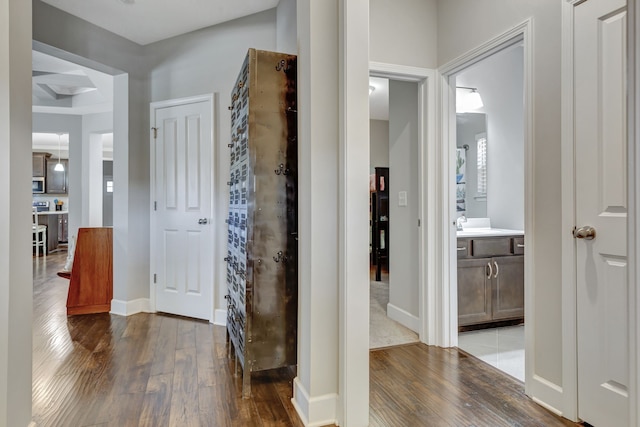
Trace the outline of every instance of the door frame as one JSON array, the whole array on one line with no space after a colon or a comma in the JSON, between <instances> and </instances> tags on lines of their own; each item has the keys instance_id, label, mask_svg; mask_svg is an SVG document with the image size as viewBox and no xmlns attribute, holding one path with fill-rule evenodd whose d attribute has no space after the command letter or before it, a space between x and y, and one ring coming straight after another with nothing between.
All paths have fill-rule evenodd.
<instances>
[{"instance_id":1,"label":"door frame","mask_svg":"<svg viewBox=\"0 0 640 427\"><path fill-rule=\"evenodd\" d=\"M441 280L433 294L440 296L443 311L439 318L438 328L441 332L441 339L437 344L446 347L458 346L457 295L457 267L455 213L455 181L452 167L455 163L456 140L452 138L455 133L455 89L452 85L452 78L463 70L496 53L522 41L524 48L524 144L525 161L524 170L525 180L524 209L526 245L524 275L525 273L525 322L528 326L525 330L525 355L534 353L534 302L532 285L534 281L533 256L535 245L535 239L533 217L534 200L533 101L533 48L532 44L533 20L529 18L518 25L449 62L439 68L440 116L440 133L443 147L441 160L442 166L440 180L442 228L445 235L442 242L442 273ZM534 385L534 368L532 358L525 356L525 390L528 395L537 394L531 392ZM536 387L540 395L546 394L541 389L554 386L545 382L542 387ZM555 401L550 397L544 401Z\"/></svg>"},{"instance_id":2,"label":"door frame","mask_svg":"<svg viewBox=\"0 0 640 427\"><path fill-rule=\"evenodd\" d=\"M575 198L576 186L574 160L575 152L574 117L574 63L573 59L574 41L574 9L584 0L565 0L562 4L562 156L562 227L565 232L562 237L562 333L564 416L573 420L578 420L577 333L577 296L576 251L575 241L570 232L576 224L575 219L576 215ZM629 330L629 426L636 426L640 420L640 408L633 404L639 398L640 382L640 361L637 347L639 342L640 322L637 308L640 304L640 292L638 292L640 256L638 233L640 229L640 219L637 214L640 210L640 198L635 196L636 189L640 188L640 179L636 165L640 160L640 150L636 150L636 144L640 142L640 135L637 131L640 127L640 118L637 113L640 109L640 96L637 83L640 79L640 68L635 61L640 47L640 33L636 27L640 21L635 0L627 0L627 56L629 73L627 77L627 93L634 96L627 96L627 118L628 132L627 139L628 161L627 193L628 197L628 250Z\"/></svg>"},{"instance_id":3,"label":"door frame","mask_svg":"<svg viewBox=\"0 0 640 427\"><path fill-rule=\"evenodd\" d=\"M438 194L440 146L436 139L436 70L416 67L376 62L370 62L369 76L387 78L393 80L417 83L418 90L418 216L420 221L418 241L418 255L419 323L418 332L420 341L433 346L438 343L437 318L438 308L436 295L432 293L436 290L437 278L437 263L440 245L441 230L439 221ZM426 238L431 235L436 238Z\"/></svg>"},{"instance_id":4,"label":"door frame","mask_svg":"<svg viewBox=\"0 0 640 427\"><path fill-rule=\"evenodd\" d=\"M150 228L150 253L149 266L150 312L156 313L156 287L153 278L154 273L156 271L155 251L158 246L157 237L153 231L157 227L154 211L154 196L156 189L155 183L156 167L155 165L156 145L154 141L154 134L152 130L155 126L155 114L157 110L165 108L204 102L208 104L208 112L211 118L211 127L210 131L212 148L211 153L212 154L211 161L212 171L215 170L216 150L214 129L215 125L214 94L204 94L195 96L152 102L150 104L150 114L149 118L150 126L149 138L150 146L150 176L149 220ZM217 222L215 207L215 190L217 182L216 173L211 173L211 192L210 196L211 204L211 223L213 227ZM216 273L215 266L212 276L211 309L209 313L209 322L214 323L215 303L217 290L215 284ZM211 263L214 267L217 253L218 239L214 230L214 237Z\"/></svg>"}]
</instances>

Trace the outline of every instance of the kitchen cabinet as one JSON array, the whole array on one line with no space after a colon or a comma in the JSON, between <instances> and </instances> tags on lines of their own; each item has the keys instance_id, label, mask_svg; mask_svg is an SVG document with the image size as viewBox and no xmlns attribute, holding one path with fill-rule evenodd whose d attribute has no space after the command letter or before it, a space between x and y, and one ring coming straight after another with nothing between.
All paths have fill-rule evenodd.
<instances>
[{"instance_id":1,"label":"kitchen cabinet","mask_svg":"<svg viewBox=\"0 0 640 427\"><path fill-rule=\"evenodd\" d=\"M58 248L58 232L57 215L53 215L49 214L39 213L38 218L38 224L47 226L47 253L51 253Z\"/></svg>"},{"instance_id":2,"label":"kitchen cabinet","mask_svg":"<svg viewBox=\"0 0 640 427\"><path fill-rule=\"evenodd\" d=\"M50 155L49 153L37 152L32 153L32 177L45 177L47 168L46 162Z\"/></svg>"},{"instance_id":3,"label":"kitchen cabinet","mask_svg":"<svg viewBox=\"0 0 640 427\"><path fill-rule=\"evenodd\" d=\"M46 179L46 193L51 194L68 194L68 167L69 163L67 159L61 159L60 161L64 167L64 171L55 171L55 167L58 162L58 159L47 159L46 164L47 168Z\"/></svg>"},{"instance_id":4,"label":"kitchen cabinet","mask_svg":"<svg viewBox=\"0 0 640 427\"><path fill-rule=\"evenodd\" d=\"M500 321L520 319L524 319L524 249L524 238L520 236L474 238L458 239L457 251L458 255L458 320L459 326L475 325Z\"/></svg>"},{"instance_id":5,"label":"kitchen cabinet","mask_svg":"<svg viewBox=\"0 0 640 427\"><path fill-rule=\"evenodd\" d=\"M57 242L62 243L68 243L68 214L58 214L57 217Z\"/></svg>"}]
</instances>

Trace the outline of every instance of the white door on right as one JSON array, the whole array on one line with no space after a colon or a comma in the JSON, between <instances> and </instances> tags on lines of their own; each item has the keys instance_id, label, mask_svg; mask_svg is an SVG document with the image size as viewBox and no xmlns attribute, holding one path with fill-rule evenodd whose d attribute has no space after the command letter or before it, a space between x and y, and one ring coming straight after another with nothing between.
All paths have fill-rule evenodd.
<instances>
[{"instance_id":1,"label":"white door on right","mask_svg":"<svg viewBox=\"0 0 640 427\"><path fill-rule=\"evenodd\" d=\"M574 57L576 209L576 229L574 233L577 257L578 414L581 419L596 427L613 426L620 427L628 425L629 403L628 395L629 377L627 233L626 66L626 31L627 23L626 0L588 0L575 7Z\"/></svg>"}]
</instances>

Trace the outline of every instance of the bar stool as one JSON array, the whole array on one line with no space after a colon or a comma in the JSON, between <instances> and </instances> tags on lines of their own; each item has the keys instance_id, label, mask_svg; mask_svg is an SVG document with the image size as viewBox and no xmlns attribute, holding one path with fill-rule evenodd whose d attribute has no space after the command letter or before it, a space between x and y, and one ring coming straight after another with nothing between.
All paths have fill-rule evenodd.
<instances>
[{"instance_id":1,"label":"bar stool","mask_svg":"<svg viewBox=\"0 0 640 427\"><path fill-rule=\"evenodd\" d=\"M46 256L47 252L47 226L39 224L38 219L38 212L36 207L32 207L32 217L33 221L32 225L33 241L33 245L36 249L36 256L40 256L40 247L42 247L43 255Z\"/></svg>"}]
</instances>

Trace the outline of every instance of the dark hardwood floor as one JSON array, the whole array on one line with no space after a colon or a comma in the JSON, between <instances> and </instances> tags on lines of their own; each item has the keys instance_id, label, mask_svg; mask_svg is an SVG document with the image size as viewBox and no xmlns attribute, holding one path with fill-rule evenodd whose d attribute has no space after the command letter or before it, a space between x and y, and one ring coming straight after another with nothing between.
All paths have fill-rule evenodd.
<instances>
[{"instance_id":1,"label":"dark hardwood floor","mask_svg":"<svg viewBox=\"0 0 640 427\"><path fill-rule=\"evenodd\" d=\"M224 328L176 316L145 314L123 317L108 314L65 316L68 281L55 275L64 264L66 253L34 258L33 388L33 418L38 426L302 426L291 403L293 373L285 369L253 376L251 399L241 399L241 376L234 376L234 363L228 359ZM522 385L473 358L454 349L445 350L417 344L371 352L371 395L370 426L551 426L574 425L551 414L528 399L523 393Z\"/></svg>"}]
</instances>

